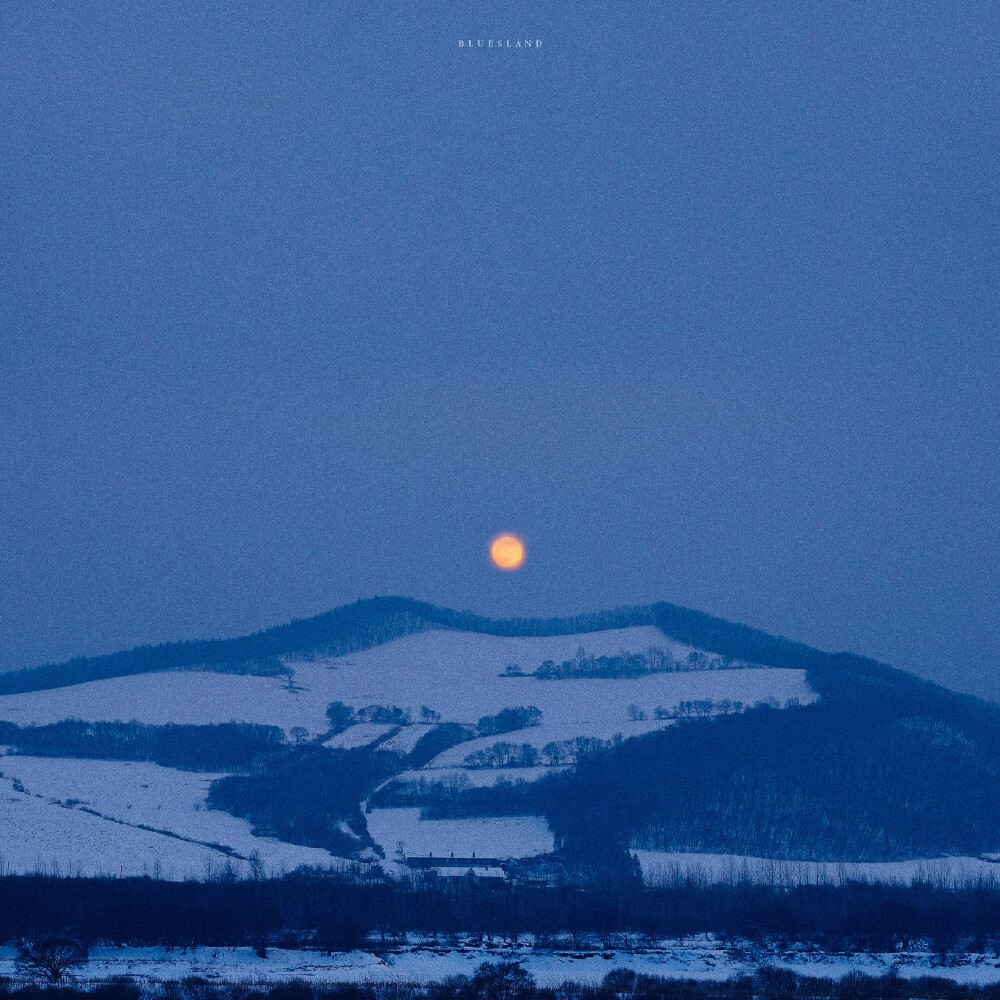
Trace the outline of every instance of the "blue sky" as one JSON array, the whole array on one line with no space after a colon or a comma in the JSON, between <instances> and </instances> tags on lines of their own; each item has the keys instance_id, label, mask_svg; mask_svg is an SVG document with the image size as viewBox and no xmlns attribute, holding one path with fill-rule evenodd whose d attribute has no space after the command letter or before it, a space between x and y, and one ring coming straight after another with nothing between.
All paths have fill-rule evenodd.
<instances>
[{"instance_id":1,"label":"blue sky","mask_svg":"<svg viewBox=\"0 0 1000 1000\"><path fill-rule=\"evenodd\" d=\"M831 649L853 649L976 692L1000 698L998 659L998 192L1000 16L993 4L646 3L606 5L347 3L12 3L0 7L0 464L0 668L170 639L237 634L378 593L399 593L492 614L555 614L665 598ZM489 538L500 529L521 532L531 549L523 571L498 575L485 560ZM459 50L458 38L542 38L538 51Z\"/></svg>"}]
</instances>

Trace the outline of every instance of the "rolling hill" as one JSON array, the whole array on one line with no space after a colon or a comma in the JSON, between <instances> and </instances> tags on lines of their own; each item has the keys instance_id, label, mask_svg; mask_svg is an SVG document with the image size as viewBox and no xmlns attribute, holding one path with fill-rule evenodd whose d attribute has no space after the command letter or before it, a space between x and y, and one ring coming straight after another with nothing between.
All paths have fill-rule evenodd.
<instances>
[{"instance_id":1,"label":"rolling hill","mask_svg":"<svg viewBox=\"0 0 1000 1000\"><path fill-rule=\"evenodd\" d=\"M391 868L399 852L520 857L556 850L582 858L634 850L649 870L676 862L720 871L720 857L780 859L801 866L847 863L874 877L921 859L960 857L962 871L992 874L1000 831L1000 708L858 656L831 654L666 603L567 619L497 621L400 598L377 598L242 638L170 644L20 671L0 677L0 739L8 749L0 764L0 865L8 870L129 871L184 877L223 867L272 870L381 862Z\"/></svg>"}]
</instances>

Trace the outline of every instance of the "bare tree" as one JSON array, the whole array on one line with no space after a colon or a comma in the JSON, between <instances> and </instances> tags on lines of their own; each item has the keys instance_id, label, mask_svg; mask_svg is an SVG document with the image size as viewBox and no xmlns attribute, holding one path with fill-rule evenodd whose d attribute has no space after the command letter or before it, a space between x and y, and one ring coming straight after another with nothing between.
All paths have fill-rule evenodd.
<instances>
[{"instance_id":1,"label":"bare tree","mask_svg":"<svg viewBox=\"0 0 1000 1000\"><path fill-rule=\"evenodd\" d=\"M535 979L518 962L485 962L479 966L470 984L473 993L480 1000L522 1000L535 989Z\"/></svg>"},{"instance_id":2,"label":"bare tree","mask_svg":"<svg viewBox=\"0 0 1000 1000\"><path fill-rule=\"evenodd\" d=\"M15 963L18 974L53 984L59 983L71 970L82 966L89 961L89 952L86 945L73 939L48 938L35 941L22 941L18 943Z\"/></svg>"},{"instance_id":3,"label":"bare tree","mask_svg":"<svg viewBox=\"0 0 1000 1000\"><path fill-rule=\"evenodd\" d=\"M255 850L248 856L247 861L249 867L251 878L255 881L259 881L266 875L266 870L260 852Z\"/></svg>"}]
</instances>

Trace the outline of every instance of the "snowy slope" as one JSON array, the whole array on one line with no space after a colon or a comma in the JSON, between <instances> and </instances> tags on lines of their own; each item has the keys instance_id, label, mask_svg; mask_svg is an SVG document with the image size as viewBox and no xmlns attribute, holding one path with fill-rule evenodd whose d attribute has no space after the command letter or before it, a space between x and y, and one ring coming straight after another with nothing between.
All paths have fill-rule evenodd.
<instances>
[{"instance_id":1,"label":"snowy slope","mask_svg":"<svg viewBox=\"0 0 1000 1000\"><path fill-rule=\"evenodd\" d=\"M408 726L402 727L393 735L380 745L380 749L386 751L404 755L411 753L419 741L430 732L432 727L426 724L415 724Z\"/></svg>"},{"instance_id":2,"label":"snowy slope","mask_svg":"<svg viewBox=\"0 0 1000 1000\"><path fill-rule=\"evenodd\" d=\"M358 723L324 741L323 745L333 749L355 749L373 744L396 731L399 727L392 724L366 723Z\"/></svg>"},{"instance_id":3,"label":"snowy slope","mask_svg":"<svg viewBox=\"0 0 1000 1000\"><path fill-rule=\"evenodd\" d=\"M126 874L152 874L156 869L169 878L202 877L229 864L242 873L250 870L245 860L256 854L267 872L289 871L303 865L326 867L341 863L325 851L254 836L248 823L226 813L208 809L205 800L209 782L218 775L183 772L146 763L11 756L0 757L0 858L7 871L51 871Z\"/></svg>"},{"instance_id":4,"label":"snowy slope","mask_svg":"<svg viewBox=\"0 0 1000 1000\"><path fill-rule=\"evenodd\" d=\"M838 884L848 881L861 881L876 884L908 885L918 881L953 887L957 887L984 882L1000 884L1000 863L983 857L951 857L885 862L829 862L781 860L722 854L707 854L633 849L631 853L637 857L647 884L657 885L688 877L707 883L732 884L742 882L783 885Z\"/></svg>"},{"instance_id":5,"label":"snowy slope","mask_svg":"<svg viewBox=\"0 0 1000 1000\"><path fill-rule=\"evenodd\" d=\"M529 675L545 661L573 660L581 650L592 656L615 656L658 648L680 662L696 651L648 625L588 633L539 637L513 637L440 629L425 630L342 657L288 660L295 684L285 679L184 669L123 677L0 697L0 721L38 725L70 719L168 724L259 723L326 737L330 729L325 714L329 702L340 701L359 709L372 705L397 706L414 718L461 724L470 737L480 719L514 706L536 706L542 713L541 725L466 741L446 749L419 770L403 759L434 726L361 723L325 740L326 747L348 749L378 746L412 768L380 788L417 782L486 787L502 780L538 780L574 761L574 741L627 739L669 726L682 703L699 703L698 714L768 703L781 707L816 700L798 656L809 656L818 685L840 673L857 684L858 700L870 697L885 668L847 657L823 660L823 654L787 643L766 659L786 666L681 671L628 678L541 678ZM339 863L326 852L254 837L248 823L204 806L210 775L195 775L146 764L6 756L0 766L0 870L29 870L159 872L175 877L197 876L258 854L269 871ZM854 877L904 881L922 873L944 880L994 875L1000 865L984 857L874 865L815 865L728 856L638 852L645 875L653 881L684 871L712 881L746 877L792 881ZM450 821L421 819L413 809L376 809L368 815L370 831L391 860L400 839L414 852L473 852L511 858L550 849L552 837L541 817ZM530 746L541 753L502 754L494 751L498 743ZM944 725L956 711L945 699L940 714ZM516 664L527 676L506 674ZM751 642L734 648L764 649ZM396 718L371 712L367 718Z\"/></svg>"},{"instance_id":6,"label":"snowy slope","mask_svg":"<svg viewBox=\"0 0 1000 1000\"><path fill-rule=\"evenodd\" d=\"M532 856L553 850L553 839L545 820L540 817L501 817L436 820L421 820L419 808L388 808L372 810L367 816L368 828L373 838L383 849L387 860L394 860L401 842L407 855L472 856L506 859Z\"/></svg>"},{"instance_id":7,"label":"snowy slope","mask_svg":"<svg viewBox=\"0 0 1000 1000\"><path fill-rule=\"evenodd\" d=\"M487 784L502 777L530 781L553 769L536 767L491 771L467 768L468 755L502 742L528 744L540 750L547 744L635 736L672 724L670 719L654 719L656 709L672 710L683 701L805 703L816 699L801 669L749 668L653 674L637 678L545 679L502 675L510 664L531 672L546 660L571 660L581 649L597 657L642 652L653 645L682 660L693 650L664 636L657 628L643 626L583 634L545 637L505 637L445 630L422 631L345 657L291 662L295 685L278 678L188 670L137 675L0 698L0 720L39 725L66 719L201 724L235 721L301 728L316 736L330 731L324 712L332 700L353 706L396 705L418 719L424 706L440 714L441 721L471 725L510 706L537 706L542 712L542 725L461 744L439 755L421 774L445 780L464 771L471 783ZM195 775L149 764L7 756L0 760L0 791L12 800L0 819L0 852L15 871L58 864L92 872L117 867L137 874L158 867L176 877L205 874L206 867L259 855L268 871L335 863L327 852L254 837L247 822L204 807L210 775ZM456 850L515 857L552 849L552 836L541 818L421 822L417 810L375 810L368 818L371 834L391 858L400 839L419 853ZM362 723L326 740L327 747L349 749L373 745L405 756L433 727L423 723L402 726ZM15 778L28 794L13 791Z\"/></svg>"},{"instance_id":8,"label":"snowy slope","mask_svg":"<svg viewBox=\"0 0 1000 1000\"><path fill-rule=\"evenodd\" d=\"M471 756L508 744L527 745L541 751L548 743L571 744L577 739L594 740L608 742L617 737L623 739L643 735L673 724L671 720L650 720L633 722L612 717L605 720L589 721L566 721L560 724L545 722L539 725L487 737L482 737L454 746L435 757L427 766L427 770L467 766ZM525 772L536 768L523 768ZM515 771L514 767L503 770ZM571 749L569 759L573 759Z\"/></svg>"},{"instance_id":9,"label":"snowy slope","mask_svg":"<svg viewBox=\"0 0 1000 1000\"><path fill-rule=\"evenodd\" d=\"M507 665L515 663L530 669L548 659L559 661L572 658L581 647L593 655L616 655L622 651L639 652L656 645L682 657L690 648L671 642L653 627L637 627L578 635L543 637L505 637L441 630L427 630L342 658L292 663L297 690L290 690L282 679L195 671L164 672L97 681L51 690L0 697L0 719L23 724L43 724L65 719L205 724L238 721L278 725L287 731L298 725L316 735L328 729L324 712L331 701L340 700L352 705L395 704L417 716L423 704L441 713L443 720L468 723L512 705L537 705L551 724L626 721L628 707L634 704L651 714L657 706L670 707L683 700L706 698L741 700L748 704L764 699L811 701L814 697L801 670L757 669L656 674L634 679L542 680L534 677L499 677Z\"/></svg>"},{"instance_id":10,"label":"snowy slope","mask_svg":"<svg viewBox=\"0 0 1000 1000\"><path fill-rule=\"evenodd\" d=\"M0 780L0 873L39 873L63 875L157 875L168 878L203 877L224 870L228 858L218 851L131 827L115 824L75 809L63 808L38 798L13 791L9 782Z\"/></svg>"}]
</instances>

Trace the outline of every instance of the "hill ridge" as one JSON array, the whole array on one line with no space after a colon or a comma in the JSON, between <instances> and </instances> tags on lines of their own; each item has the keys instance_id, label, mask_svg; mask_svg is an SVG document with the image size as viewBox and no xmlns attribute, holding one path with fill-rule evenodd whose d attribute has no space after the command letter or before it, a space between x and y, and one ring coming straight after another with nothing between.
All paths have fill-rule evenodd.
<instances>
[{"instance_id":1,"label":"hill ridge","mask_svg":"<svg viewBox=\"0 0 1000 1000\"><path fill-rule=\"evenodd\" d=\"M322 613L231 638L180 641L141 646L97 656L81 657L0 674L0 696L52 689L93 681L164 671L200 669L223 673L274 676L284 671L279 657L343 656L434 627L499 636L550 636L602 631L644 625L656 626L666 637L709 652L767 666L806 669L811 684L822 694L849 678L868 686L905 681L909 688L948 693L969 705L992 703L959 693L879 661L847 651L829 652L749 626L665 601L569 616L497 619L469 611L457 611L405 596L391 595L362 599Z\"/></svg>"}]
</instances>

